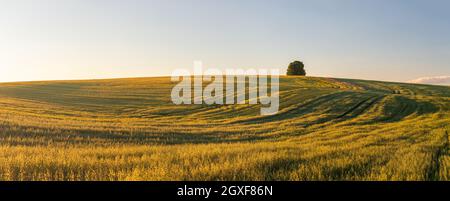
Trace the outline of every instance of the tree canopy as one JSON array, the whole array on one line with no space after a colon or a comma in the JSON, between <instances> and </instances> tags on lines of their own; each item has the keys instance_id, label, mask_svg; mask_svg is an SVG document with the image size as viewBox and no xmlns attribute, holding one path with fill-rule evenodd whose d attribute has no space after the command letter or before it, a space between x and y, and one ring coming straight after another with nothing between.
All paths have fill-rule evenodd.
<instances>
[{"instance_id":1,"label":"tree canopy","mask_svg":"<svg viewBox=\"0 0 450 201\"><path fill-rule=\"evenodd\" d=\"M297 75L304 76L306 75L306 71L305 71L303 62L299 61L294 61L289 64L287 71L287 75Z\"/></svg>"}]
</instances>

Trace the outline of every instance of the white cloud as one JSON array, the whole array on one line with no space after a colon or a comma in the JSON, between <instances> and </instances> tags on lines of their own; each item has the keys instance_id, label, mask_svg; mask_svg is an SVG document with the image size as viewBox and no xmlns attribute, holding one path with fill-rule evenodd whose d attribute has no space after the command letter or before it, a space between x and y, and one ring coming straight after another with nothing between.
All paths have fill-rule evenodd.
<instances>
[{"instance_id":1,"label":"white cloud","mask_svg":"<svg viewBox=\"0 0 450 201\"><path fill-rule=\"evenodd\" d=\"M446 85L450 85L450 76L433 76L431 77L422 77L414 80L408 81L412 83L425 84L437 84Z\"/></svg>"}]
</instances>

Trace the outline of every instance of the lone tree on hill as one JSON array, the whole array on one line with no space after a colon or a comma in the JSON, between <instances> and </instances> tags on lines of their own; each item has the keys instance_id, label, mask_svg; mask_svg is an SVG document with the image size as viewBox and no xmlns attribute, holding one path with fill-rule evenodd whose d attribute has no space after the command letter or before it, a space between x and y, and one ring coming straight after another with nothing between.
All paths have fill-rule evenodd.
<instances>
[{"instance_id":1,"label":"lone tree on hill","mask_svg":"<svg viewBox=\"0 0 450 201\"><path fill-rule=\"evenodd\" d=\"M296 75L305 76L306 74L304 67L304 66L303 62L299 61L295 61L291 63L290 63L287 70L287 75Z\"/></svg>"}]
</instances>

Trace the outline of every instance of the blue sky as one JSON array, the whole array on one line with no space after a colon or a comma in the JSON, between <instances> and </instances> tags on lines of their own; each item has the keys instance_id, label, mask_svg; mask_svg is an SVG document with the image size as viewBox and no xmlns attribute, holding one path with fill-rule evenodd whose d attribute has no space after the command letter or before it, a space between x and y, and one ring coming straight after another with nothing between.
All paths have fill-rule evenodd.
<instances>
[{"instance_id":1,"label":"blue sky","mask_svg":"<svg viewBox=\"0 0 450 201\"><path fill-rule=\"evenodd\" d=\"M446 76L450 74L450 1L440 0L315 0L311 1L239 0L75 0L0 0L0 81L104 78L109 77L155 76L168 75L176 68L192 68L193 60L202 60L206 67L227 68L280 68L283 72L292 60L304 60L308 75L396 81L406 81L423 77Z\"/></svg>"}]
</instances>

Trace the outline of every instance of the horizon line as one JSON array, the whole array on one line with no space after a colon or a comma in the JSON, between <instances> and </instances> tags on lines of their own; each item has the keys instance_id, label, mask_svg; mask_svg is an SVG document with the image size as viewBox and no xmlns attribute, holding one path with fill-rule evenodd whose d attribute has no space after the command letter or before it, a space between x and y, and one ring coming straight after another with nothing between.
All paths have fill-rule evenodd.
<instances>
[{"instance_id":1,"label":"horizon line","mask_svg":"<svg viewBox=\"0 0 450 201\"><path fill-rule=\"evenodd\" d=\"M47 79L39 80L29 80L7 81L0 81L0 84L9 84L22 83L45 82L64 82L87 81L94 81L109 80L130 79L134 79L157 78L169 78L172 76L170 75L158 75L154 76L138 76L124 77L92 78L70 79L51 79L45 80ZM282 77L308 77L317 78L340 79L353 80L370 81L390 83L412 84L415 85L422 85L439 86L450 87L450 85L436 83L432 84L428 83L416 83L405 81L385 81L381 80L353 78L337 77L314 76L304 76L286 75L282 74L277 76ZM179 75L182 76L201 76L199 75ZM249 76L247 75L233 75L236 76ZM221 76L225 76L227 75L223 75Z\"/></svg>"}]
</instances>

